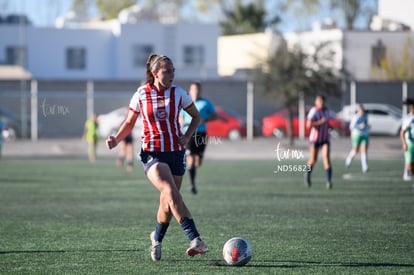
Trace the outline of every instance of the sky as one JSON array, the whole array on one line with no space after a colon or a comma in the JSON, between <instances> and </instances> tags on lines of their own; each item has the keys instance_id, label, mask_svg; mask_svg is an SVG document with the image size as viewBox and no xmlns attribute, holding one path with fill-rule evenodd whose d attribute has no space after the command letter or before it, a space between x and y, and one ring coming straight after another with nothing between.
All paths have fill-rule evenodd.
<instances>
[{"instance_id":1,"label":"sky","mask_svg":"<svg viewBox=\"0 0 414 275\"><path fill-rule=\"evenodd\" d=\"M0 11L1 9L4 17L4 11L8 11L9 14L15 13L20 14L26 14L34 25L39 27L50 26L54 26L54 21L56 17L64 14L70 10L72 1L70 0L0 0Z\"/></svg>"},{"instance_id":2,"label":"sky","mask_svg":"<svg viewBox=\"0 0 414 275\"><path fill-rule=\"evenodd\" d=\"M0 8L3 16L6 10L8 13L27 14L33 25L38 27L53 26L56 18L65 14L71 9L72 0L0 0ZM339 18L339 14L331 14L331 11L327 9L321 9L317 15L309 18L294 16L290 14L283 13L282 18L282 22L278 25L278 29L282 32L305 30L311 29L312 23L316 21L321 21L326 18L331 16L335 18ZM278 2L273 0L272 0L268 0L267 8L271 10L275 5L273 4ZM357 27L365 24L365 20L361 20L357 22ZM338 22L339 26L344 22Z\"/></svg>"}]
</instances>

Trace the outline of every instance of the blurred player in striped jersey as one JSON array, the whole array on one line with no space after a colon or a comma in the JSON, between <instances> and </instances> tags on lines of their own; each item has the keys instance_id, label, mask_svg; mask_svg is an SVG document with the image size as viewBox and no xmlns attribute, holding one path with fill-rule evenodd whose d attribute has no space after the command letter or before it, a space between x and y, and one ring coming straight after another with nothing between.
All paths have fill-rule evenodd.
<instances>
[{"instance_id":1,"label":"blurred player in striped jersey","mask_svg":"<svg viewBox=\"0 0 414 275\"><path fill-rule=\"evenodd\" d=\"M329 125L330 111L325 105L325 97L322 95L317 95L314 102L315 106L311 108L307 116L306 127L310 128L310 134L309 138L310 144L310 157L307 163L308 168L305 174L305 184L309 187L311 187L311 175L314 164L316 163L319 151L321 150L326 176L326 188L331 190L332 186L332 171L330 157L330 144Z\"/></svg>"}]
</instances>

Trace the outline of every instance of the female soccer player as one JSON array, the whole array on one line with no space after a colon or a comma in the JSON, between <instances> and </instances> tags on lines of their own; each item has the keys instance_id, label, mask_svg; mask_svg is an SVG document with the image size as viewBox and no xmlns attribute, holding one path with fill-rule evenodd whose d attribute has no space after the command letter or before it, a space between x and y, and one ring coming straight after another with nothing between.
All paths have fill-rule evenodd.
<instances>
[{"instance_id":1,"label":"female soccer player","mask_svg":"<svg viewBox=\"0 0 414 275\"><path fill-rule=\"evenodd\" d=\"M329 124L330 113L329 109L325 105L325 97L321 95L317 95L315 99L315 106L311 108L308 114L306 123L306 127L311 128L309 139L310 143L310 157L307 163L308 168L305 174L305 184L309 187L311 187L311 174L313 167L317 160L319 150L322 149L322 157L327 179L326 186L327 190L332 188L332 183L331 179L332 175L332 171L330 157L330 147Z\"/></svg>"},{"instance_id":2,"label":"female soccer player","mask_svg":"<svg viewBox=\"0 0 414 275\"><path fill-rule=\"evenodd\" d=\"M139 87L130 102L128 115L125 121L121 126L116 136L109 136L106 142L108 148L112 149L130 133L136 122L138 115L142 117L144 127L143 132L140 157L146 174L151 183L160 191L160 202L157 214L157 222L154 231L150 233L151 245L151 259L158 262L161 258L161 251L162 241L173 216L179 223L191 242L186 252L190 257L207 252L208 248L205 242L201 239L189 210L185 204L179 191L185 171L185 147L200 122L200 115L188 93L180 87L173 84L175 70L172 61L166 56L151 54L148 59L146 65L146 84ZM180 133L179 116L181 108L192 116L191 122L184 134Z\"/></svg>"},{"instance_id":3,"label":"female soccer player","mask_svg":"<svg viewBox=\"0 0 414 275\"><path fill-rule=\"evenodd\" d=\"M361 152L361 158L362 172L368 172L368 166L367 155L369 140L369 130L368 119L362 104L358 105L357 113L352 119L350 125L352 145L353 147L347 156L345 164L347 168L349 168L354 157L360 150Z\"/></svg>"},{"instance_id":4,"label":"female soccer player","mask_svg":"<svg viewBox=\"0 0 414 275\"><path fill-rule=\"evenodd\" d=\"M191 187L191 191L193 194L197 194L197 190L195 182L196 172L197 168L201 167L205 149L207 144L207 127L206 122L217 119L218 117L213 104L208 100L202 97L201 96L201 84L198 82L194 82L190 84L189 93L193 100L197 109L201 116L202 121L196 130L194 134L187 145L187 164L189 168L188 170L189 174ZM182 112L183 116L184 129L186 129L190 123L192 119L190 115L186 112Z\"/></svg>"},{"instance_id":5,"label":"female soccer player","mask_svg":"<svg viewBox=\"0 0 414 275\"><path fill-rule=\"evenodd\" d=\"M400 137L402 144L402 148L404 152L405 162L405 166L403 178L406 181L411 181L411 177L413 173L414 169L414 100L409 98L408 98L402 103L408 105L408 109L409 113L407 115L403 120L402 127L400 133ZM413 187L414 189L414 184Z\"/></svg>"}]
</instances>

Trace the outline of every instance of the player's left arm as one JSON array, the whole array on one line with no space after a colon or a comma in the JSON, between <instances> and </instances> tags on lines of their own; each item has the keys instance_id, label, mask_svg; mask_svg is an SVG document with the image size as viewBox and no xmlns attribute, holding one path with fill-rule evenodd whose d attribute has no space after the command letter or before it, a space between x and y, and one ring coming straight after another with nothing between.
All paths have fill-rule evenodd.
<instances>
[{"instance_id":1,"label":"player's left arm","mask_svg":"<svg viewBox=\"0 0 414 275\"><path fill-rule=\"evenodd\" d=\"M130 109L128 112L127 117L120 127L116 135L114 136L109 136L106 141L106 144L109 150L115 147L131 132L134 127L139 114L139 113L134 111Z\"/></svg>"}]
</instances>

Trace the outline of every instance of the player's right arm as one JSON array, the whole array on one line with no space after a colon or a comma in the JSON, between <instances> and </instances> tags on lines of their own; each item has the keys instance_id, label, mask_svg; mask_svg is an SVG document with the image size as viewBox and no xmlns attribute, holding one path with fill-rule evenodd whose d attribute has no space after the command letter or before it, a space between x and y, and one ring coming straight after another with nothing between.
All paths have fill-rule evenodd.
<instances>
[{"instance_id":1,"label":"player's right arm","mask_svg":"<svg viewBox=\"0 0 414 275\"><path fill-rule=\"evenodd\" d=\"M210 121L213 121L221 118L217 113L213 104L213 103L207 100L207 103L208 115L201 123L205 122L206 123Z\"/></svg>"},{"instance_id":2,"label":"player's right arm","mask_svg":"<svg viewBox=\"0 0 414 275\"><path fill-rule=\"evenodd\" d=\"M127 116L127 117L120 127L116 135L114 136L109 136L106 141L106 145L108 149L111 149L117 146L119 142L120 142L132 131L134 127L139 114L139 113L129 109Z\"/></svg>"},{"instance_id":3,"label":"player's right arm","mask_svg":"<svg viewBox=\"0 0 414 275\"><path fill-rule=\"evenodd\" d=\"M315 120L316 112L316 108L314 107L309 111L306 122L306 127L309 128L315 127L319 126L323 124L327 121L325 117L320 118L319 120Z\"/></svg>"}]
</instances>

